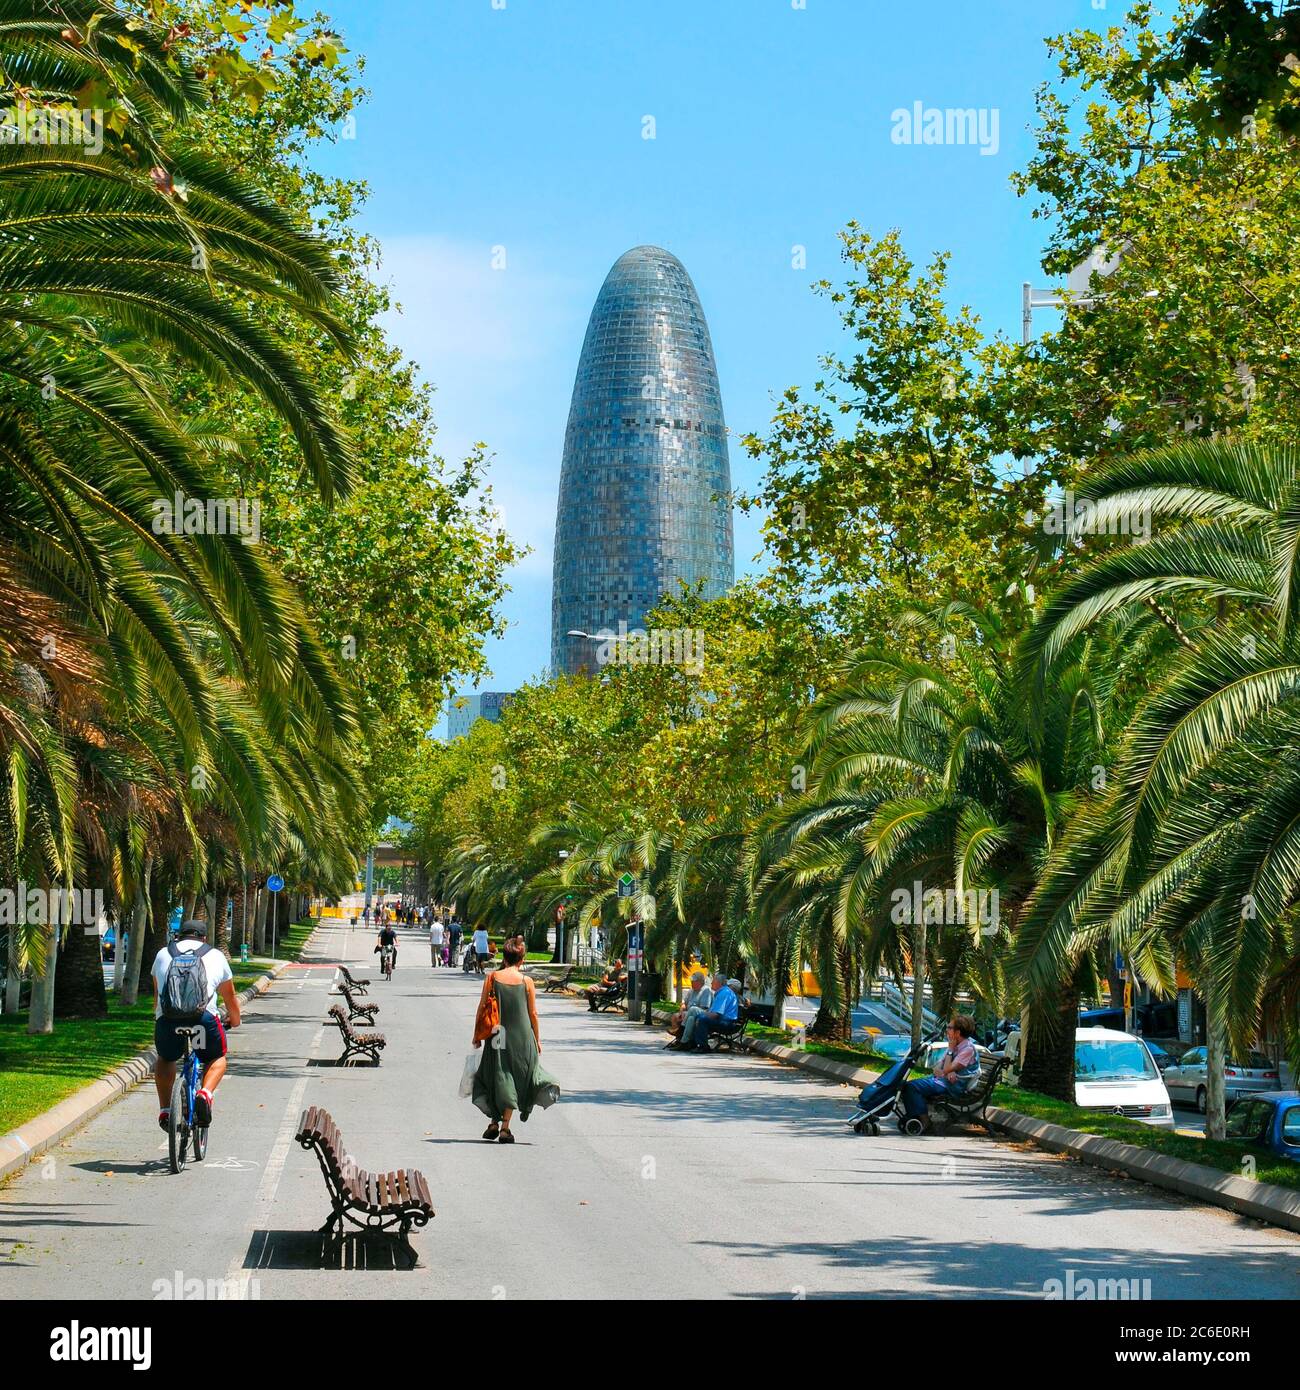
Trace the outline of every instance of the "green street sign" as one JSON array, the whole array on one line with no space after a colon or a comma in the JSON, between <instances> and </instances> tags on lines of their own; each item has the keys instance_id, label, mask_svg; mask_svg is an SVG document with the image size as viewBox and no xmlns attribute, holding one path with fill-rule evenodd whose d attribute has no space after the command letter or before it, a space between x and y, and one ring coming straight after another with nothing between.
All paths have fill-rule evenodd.
<instances>
[{"instance_id":1,"label":"green street sign","mask_svg":"<svg viewBox=\"0 0 1300 1390\"><path fill-rule=\"evenodd\" d=\"M617 894L619 898L630 898L635 895L636 887L636 878L630 873L625 872L617 881Z\"/></svg>"}]
</instances>

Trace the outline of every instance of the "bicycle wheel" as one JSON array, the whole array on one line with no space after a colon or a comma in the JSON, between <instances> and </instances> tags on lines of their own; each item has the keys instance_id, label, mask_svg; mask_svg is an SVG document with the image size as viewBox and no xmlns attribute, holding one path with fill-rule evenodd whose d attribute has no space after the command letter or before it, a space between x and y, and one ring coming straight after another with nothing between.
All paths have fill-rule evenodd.
<instances>
[{"instance_id":1,"label":"bicycle wheel","mask_svg":"<svg viewBox=\"0 0 1300 1390\"><path fill-rule=\"evenodd\" d=\"M205 1158L208 1140L208 1127L194 1127L192 1135L193 1158L200 1162Z\"/></svg>"},{"instance_id":2,"label":"bicycle wheel","mask_svg":"<svg viewBox=\"0 0 1300 1390\"><path fill-rule=\"evenodd\" d=\"M186 1110L186 1092L183 1068L180 1068L174 1081L171 1094L168 1140L169 1159L172 1172L179 1173L183 1170L187 1157L188 1127L185 1122Z\"/></svg>"}]
</instances>

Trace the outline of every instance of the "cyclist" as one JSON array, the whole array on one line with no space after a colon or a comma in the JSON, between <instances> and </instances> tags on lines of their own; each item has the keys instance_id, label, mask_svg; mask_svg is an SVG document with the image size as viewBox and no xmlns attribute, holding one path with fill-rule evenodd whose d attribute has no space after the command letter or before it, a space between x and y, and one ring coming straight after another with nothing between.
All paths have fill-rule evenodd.
<instances>
[{"instance_id":1,"label":"cyclist","mask_svg":"<svg viewBox=\"0 0 1300 1390\"><path fill-rule=\"evenodd\" d=\"M395 927L388 923L384 923L379 931L375 948L376 953L380 952L382 947L391 946L393 954L392 959L393 969L395 970L397 962L397 943L398 939Z\"/></svg>"},{"instance_id":2,"label":"cyclist","mask_svg":"<svg viewBox=\"0 0 1300 1390\"><path fill-rule=\"evenodd\" d=\"M228 1028L240 1027L241 1013L230 965L224 954L206 944L207 922L191 920L182 924L176 941L158 951L151 970L155 999L155 1047L159 1058L155 1066L155 1081L161 1109L158 1122L164 1131L169 1127L171 1093L178 1063L185 1051L185 1037L176 1030L200 1025L203 1030L202 1044L196 1050L204 1070L202 1087L197 1092L194 1117L196 1126L205 1127L211 1124L213 1095L228 1068L225 1029L216 1011L218 996L226 1006ZM176 961L195 955L204 979L201 992L207 1003L198 1017L164 1017L167 978ZM181 970L193 968L183 963Z\"/></svg>"}]
</instances>

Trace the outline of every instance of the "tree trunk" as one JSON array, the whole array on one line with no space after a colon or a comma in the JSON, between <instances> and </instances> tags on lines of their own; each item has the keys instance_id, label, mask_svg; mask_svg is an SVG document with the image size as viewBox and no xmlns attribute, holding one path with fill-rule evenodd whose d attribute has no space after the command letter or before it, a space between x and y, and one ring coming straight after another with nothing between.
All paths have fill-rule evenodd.
<instances>
[{"instance_id":1,"label":"tree trunk","mask_svg":"<svg viewBox=\"0 0 1300 1390\"><path fill-rule=\"evenodd\" d=\"M218 892L209 898L210 937L217 948L229 959L230 955L230 935L227 923L227 914L226 910L228 897L227 887L224 883L219 886Z\"/></svg>"},{"instance_id":2,"label":"tree trunk","mask_svg":"<svg viewBox=\"0 0 1300 1390\"><path fill-rule=\"evenodd\" d=\"M32 1035L53 1033L54 1019L54 992L58 961L59 931L59 897L52 894L52 910L50 914L55 920L45 924L42 929L45 951L44 969L33 980L27 1032Z\"/></svg>"},{"instance_id":3,"label":"tree trunk","mask_svg":"<svg viewBox=\"0 0 1300 1390\"><path fill-rule=\"evenodd\" d=\"M911 1045L914 1050L920 1046L924 1029L924 996L927 950L927 925L923 912L920 922L915 925L916 932L912 957L912 967L914 984L911 1015Z\"/></svg>"},{"instance_id":4,"label":"tree trunk","mask_svg":"<svg viewBox=\"0 0 1300 1390\"><path fill-rule=\"evenodd\" d=\"M1210 983L1207 971L1203 978L1203 988L1205 993L1207 1058L1206 1075L1206 1113L1205 1134L1207 1139L1224 1140L1226 1131L1226 1104L1224 1074L1227 1050L1226 1032L1215 996L1216 987Z\"/></svg>"},{"instance_id":5,"label":"tree trunk","mask_svg":"<svg viewBox=\"0 0 1300 1390\"><path fill-rule=\"evenodd\" d=\"M1075 1036L1078 1023L1078 987L1072 983L1061 987L1053 1020L1036 1019L1027 1037L1022 1033L1020 1084L1023 1088L1039 1092L1070 1103L1074 1103Z\"/></svg>"},{"instance_id":6,"label":"tree trunk","mask_svg":"<svg viewBox=\"0 0 1300 1390\"><path fill-rule=\"evenodd\" d=\"M4 1009L5 1013L16 1013L19 1009L21 996L22 972L16 962L16 951L7 967Z\"/></svg>"},{"instance_id":7,"label":"tree trunk","mask_svg":"<svg viewBox=\"0 0 1300 1390\"><path fill-rule=\"evenodd\" d=\"M108 1013L101 949L97 926L71 922L67 927L53 1001L53 1014L56 1019L104 1019Z\"/></svg>"},{"instance_id":8,"label":"tree trunk","mask_svg":"<svg viewBox=\"0 0 1300 1390\"><path fill-rule=\"evenodd\" d=\"M257 955L264 955L266 950L266 935L267 901L270 896L259 883L256 889L256 906L254 920L254 948Z\"/></svg>"},{"instance_id":9,"label":"tree trunk","mask_svg":"<svg viewBox=\"0 0 1300 1390\"><path fill-rule=\"evenodd\" d=\"M182 903L181 923L193 919L195 915L198 892L191 890L183 894Z\"/></svg>"},{"instance_id":10,"label":"tree trunk","mask_svg":"<svg viewBox=\"0 0 1300 1390\"><path fill-rule=\"evenodd\" d=\"M152 990L151 980L153 963L159 952L167 945L170 896L161 874L156 874L151 880L149 894L149 909L137 983L138 995L144 995Z\"/></svg>"},{"instance_id":11,"label":"tree trunk","mask_svg":"<svg viewBox=\"0 0 1300 1390\"><path fill-rule=\"evenodd\" d=\"M145 939L148 933L150 884L152 872L152 855L146 852L143 862L130 917L131 925L129 937L130 948L120 989L121 1002L128 1007L133 1006L139 998L142 964L145 958Z\"/></svg>"},{"instance_id":12,"label":"tree trunk","mask_svg":"<svg viewBox=\"0 0 1300 1390\"><path fill-rule=\"evenodd\" d=\"M123 905L119 905L114 921L115 943L112 988L120 999L123 986L128 945L128 926L130 915Z\"/></svg>"}]
</instances>

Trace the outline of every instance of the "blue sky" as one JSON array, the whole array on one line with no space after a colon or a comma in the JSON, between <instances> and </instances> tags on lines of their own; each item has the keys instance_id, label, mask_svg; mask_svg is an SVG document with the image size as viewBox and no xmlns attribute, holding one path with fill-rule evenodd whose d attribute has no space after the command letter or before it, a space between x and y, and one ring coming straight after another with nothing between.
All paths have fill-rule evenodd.
<instances>
[{"instance_id":1,"label":"blue sky","mask_svg":"<svg viewBox=\"0 0 1300 1390\"><path fill-rule=\"evenodd\" d=\"M626 248L654 242L679 255L696 283L711 328L728 425L735 434L764 427L780 390L816 377L817 357L837 341L834 308L809 290L813 280L839 275L836 233L851 218L877 234L898 226L915 260L949 249L952 299L972 304L988 329L1018 336L1021 281L1043 282L1037 263L1044 230L1008 183L1029 156L1034 88L1053 72L1042 39L1070 28L1117 23L1123 0L941 0L900 4L871 0L686 0L376 0L322 0L351 50L365 54L371 99L357 116L356 137L322 154L321 166L367 180L372 193L361 223L384 243L384 272L404 310L387 327L435 387L440 451L452 459L483 439L495 454L492 481L508 530L533 551L510 575L507 637L490 645L491 689L511 689L548 663L552 528L566 414L586 319L607 269ZM997 111L999 146L895 144L892 112L916 104ZM736 518L737 570L751 571L760 545L756 519ZM733 485L756 484L757 467L732 444ZM807 268L791 268L793 246L806 247ZM643 139L644 117L653 116L655 139ZM505 268L493 269L494 248L504 248Z\"/></svg>"}]
</instances>

